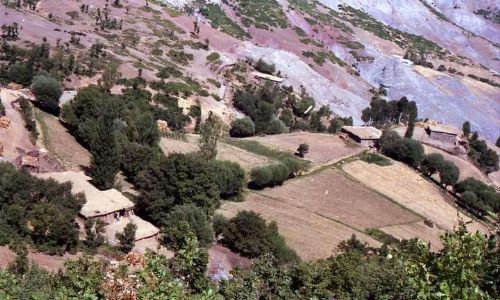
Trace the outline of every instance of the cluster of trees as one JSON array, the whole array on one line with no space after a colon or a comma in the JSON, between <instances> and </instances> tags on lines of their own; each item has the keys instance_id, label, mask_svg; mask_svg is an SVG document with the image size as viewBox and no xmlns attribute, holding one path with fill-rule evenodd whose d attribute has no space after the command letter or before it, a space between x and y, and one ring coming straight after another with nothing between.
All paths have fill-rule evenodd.
<instances>
[{"instance_id":1,"label":"cluster of trees","mask_svg":"<svg viewBox=\"0 0 500 300\"><path fill-rule=\"evenodd\" d=\"M236 120L231 123L230 135L233 137L245 137L252 136L256 134L277 134L289 131L300 130L314 132L321 132L338 133L343 125L352 125L352 117L345 118L339 117L332 118L332 113L328 106L325 105L314 111L316 105L315 100L303 91L300 96L294 95L292 87L280 87L273 85L266 85L262 87L257 87L252 85L248 85L234 93L234 106L248 116Z\"/></svg>"},{"instance_id":2,"label":"cluster of trees","mask_svg":"<svg viewBox=\"0 0 500 300\"><path fill-rule=\"evenodd\" d=\"M294 250L288 247L284 239L279 233L277 223L273 222L268 223L257 213L250 211L241 211L234 217L228 220L219 217L218 230L216 234L222 236L220 241L223 245L245 257L256 258L269 253L273 255L280 264L287 263L300 260Z\"/></svg>"},{"instance_id":3,"label":"cluster of trees","mask_svg":"<svg viewBox=\"0 0 500 300\"><path fill-rule=\"evenodd\" d=\"M0 162L0 245L23 241L27 242L42 251L61 254L67 251L74 252L78 244L78 227L74 220L85 200L83 195L72 195L70 183L60 184L52 180L46 180L38 179L28 174L16 170L13 165Z\"/></svg>"},{"instance_id":4,"label":"cluster of trees","mask_svg":"<svg viewBox=\"0 0 500 300\"><path fill-rule=\"evenodd\" d=\"M454 188L456 192L461 194L461 198L463 202L471 212L475 215L479 217L483 217L489 211L496 213L500 213L500 193L497 192L493 186L489 186L482 182L472 178L468 178L464 180L457 183Z\"/></svg>"},{"instance_id":5,"label":"cluster of trees","mask_svg":"<svg viewBox=\"0 0 500 300\"><path fill-rule=\"evenodd\" d=\"M160 255L147 253L143 268L130 268L114 266L105 261L84 257L74 261L68 261L63 270L57 273L50 273L27 263L26 259L18 259L6 270L0 270L0 298L4 299L77 299L124 299L130 297L138 299L357 299L361 300L376 299L496 299L500 296L499 249L496 240L477 233L468 233L463 225L456 230L442 236L443 249L431 253L428 246L416 240L398 242L389 249L386 244L380 248L370 248L354 238L342 243L337 256L322 260L309 262L290 262L283 264L270 254L260 255L249 268L233 270L233 278L215 285L207 278L208 252L198 246L196 238L193 234L187 234L182 243L182 248L174 258L168 259ZM246 225L235 221L231 227ZM265 223L260 225L265 232L264 227ZM247 248L248 243L242 241Z\"/></svg>"},{"instance_id":6,"label":"cluster of trees","mask_svg":"<svg viewBox=\"0 0 500 300\"><path fill-rule=\"evenodd\" d=\"M469 151L468 155L482 170L488 174L497 171L499 168L499 156L495 150L489 148L484 140L480 140L477 133L473 133L469 140Z\"/></svg>"},{"instance_id":7,"label":"cluster of trees","mask_svg":"<svg viewBox=\"0 0 500 300\"><path fill-rule=\"evenodd\" d=\"M390 125L402 123L408 124L408 130L405 136L410 138L413 134L413 130L418 114L418 109L414 101L409 101L406 97L402 97L399 101L388 101L376 95L371 101L369 107L363 109L361 119L366 123L378 127L384 127Z\"/></svg>"},{"instance_id":8,"label":"cluster of trees","mask_svg":"<svg viewBox=\"0 0 500 300\"><path fill-rule=\"evenodd\" d=\"M498 214L500 207L500 194L496 192L494 188L472 178L468 178L463 181L459 182L460 170L453 162L445 160L441 154L434 153L425 155L422 145L417 141L407 138L402 138L395 132L389 131L385 131L380 140L380 144L382 153L396 160L401 161L420 171L424 175L429 177L435 174L439 175L441 185L446 186L452 186L455 192L459 194L461 201L471 213L479 217L484 217L489 210Z\"/></svg>"},{"instance_id":9,"label":"cluster of trees","mask_svg":"<svg viewBox=\"0 0 500 300\"><path fill-rule=\"evenodd\" d=\"M251 188L258 189L280 185L287 180L295 175L301 169L301 165L298 161L291 159L286 159L277 163L259 167L252 169L251 176L251 181L249 185Z\"/></svg>"}]
</instances>

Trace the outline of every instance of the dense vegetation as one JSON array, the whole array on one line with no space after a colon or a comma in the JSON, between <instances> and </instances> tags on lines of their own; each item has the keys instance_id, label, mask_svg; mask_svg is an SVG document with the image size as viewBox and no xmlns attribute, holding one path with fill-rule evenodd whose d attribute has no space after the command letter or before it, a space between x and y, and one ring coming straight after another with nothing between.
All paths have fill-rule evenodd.
<instances>
[{"instance_id":1,"label":"dense vegetation","mask_svg":"<svg viewBox=\"0 0 500 300\"><path fill-rule=\"evenodd\" d=\"M24 241L32 245L39 250L51 253L63 253L67 251L75 251L78 244L78 228L74 220L85 200L83 195L72 195L70 183L60 184L52 180L46 180L38 179L15 169L13 165L5 163L0 163L0 245Z\"/></svg>"},{"instance_id":2,"label":"dense vegetation","mask_svg":"<svg viewBox=\"0 0 500 300\"><path fill-rule=\"evenodd\" d=\"M298 260L297 254L290 248L286 244L283 237L278 232L278 227L276 222L267 223L260 215L250 211L241 211L233 218L226 221L220 233L222 236L221 243L234 251L246 257L253 258L259 257L267 253L271 253L276 258L279 263L285 263Z\"/></svg>"},{"instance_id":3,"label":"dense vegetation","mask_svg":"<svg viewBox=\"0 0 500 300\"><path fill-rule=\"evenodd\" d=\"M418 114L418 110L415 101L409 101L405 96L398 101L387 101L379 97L374 97L371 101L369 107L363 109L361 119L366 123L378 127L382 127L393 124L406 123L410 124L415 122Z\"/></svg>"},{"instance_id":4,"label":"dense vegetation","mask_svg":"<svg viewBox=\"0 0 500 300\"><path fill-rule=\"evenodd\" d=\"M499 156L495 150L489 148L484 140L480 140L477 133L474 133L469 140L469 156L482 170L488 174L497 171L499 168Z\"/></svg>"},{"instance_id":5,"label":"dense vegetation","mask_svg":"<svg viewBox=\"0 0 500 300\"><path fill-rule=\"evenodd\" d=\"M198 4L200 5L200 13L209 20L213 28L219 29L223 32L235 37L241 39L249 38L251 36L230 18L226 14L222 8L218 4L212 3L207 3L203 0L198 0Z\"/></svg>"},{"instance_id":6,"label":"dense vegetation","mask_svg":"<svg viewBox=\"0 0 500 300\"><path fill-rule=\"evenodd\" d=\"M158 255L146 254L143 268L117 267L105 261L86 257L67 262L64 271L52 274L28 263L22 255L6 270L0 270L0 299L123 299L131 296L140 299L360 299L497 299L500 295L499 249L494 238L489 239L479 233L468 233L462 224L456 231L443 235L442 240L444 247L438 252L430 252L428 246L415 240L397 242L397 248L370 248L354 238L340 244L338 256L312 262L296 262L281 264L270 254L260 256L250 268L234 270L232 279L220 283L219 287L212 285L206 276L208 258L207 252L198 246L194 234L186 234L178 255L171 259Z\"/></svg>"}]
</instances>

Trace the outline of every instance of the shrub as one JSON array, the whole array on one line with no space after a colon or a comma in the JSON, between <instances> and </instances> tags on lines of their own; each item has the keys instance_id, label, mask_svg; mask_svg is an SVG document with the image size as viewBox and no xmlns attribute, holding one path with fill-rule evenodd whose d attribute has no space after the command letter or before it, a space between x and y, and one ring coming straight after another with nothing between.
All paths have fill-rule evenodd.
<instances>
[{"instance_id":1,"label":"shrub","mask_svg":"<svg viewBox=\"0 0 500 300\"><path fill-rule=\"evenodd\" d=\"M282 184L285 181L291 176L292 170L286 165L282 163L267 166L259 167L253 169L251 173L251 187L259 189L266 187L270 187Z\"/></svg>"},{"instance_id":2,"label":"shrub","mask_svg":"<svg viewBox=\"0 0 500 300\"><path fill-rule=\"evenodd\" d=\"M167 215L165 219L161 221L162 224L165 229L165 233L163 241L172 248L177 250L182 247L178 242L184 240L184 233L190 231L195 234L200 244L204 246L209 245L213 240L213 234L212 224L210 223L206 214L202 209L192 204L176 205ZM184 222L188 225L187 228L182 222Z\"/></svg>"},{"instance_id":3,"label":"shrub","mask_svg":"<svg viewBox=\"0 0 500 300\"><path fill-rule=\"evenodd\" d=\"M219 161L215 160L210 162L213 170L213 176L219 188L220 194L221 199L240 199L242 191L245 180L245 174L243 170L238 163L227 161Z\"/></svg>"},{"instance_id":4,"label":"shrub","mask_svg":"<svg viewBox=\"0 0 500 300\"><path fill-rule=\"evenodd\" d=\"M206 58L208 62L212 63L220 59L220 54L216 52L211 52L213 53L209 54Z\"/></svg>"},{"instance_id":5,"label":"shrub","mask_svg":"<svg viewBox=\"0 0 500 300\"><path fill-rule=\"evenodd\" d=\"M33 79L33 83L31 88L35 96L41 107L51 113L58 113L59 109L59 99L63 92L61 84L54 78L47 75L38 75Z\"/></svg>"},{"instance_id":6,"label":"shrub","mask_svg":"<svg viewBox=\"0 0 500 300\"><path fill-rule=\"evenodd\" d=\"M216 237L218 237L223 231L227 226L228 220L227 218L220 214L215 214L213 218L213 229Z\"/></svg>"},{"instance_id":7,"label":"shrub","mask_svg":"<svg viewBox=\"0 0 500 300\"><path fill-rule=\"evenodd\" d=\"M361 160L362 160L368 163L373 163L380 166L387 166L391 165L391 161L384 157L376 153L365 153L361 156Z\"/></svg>"},{"instance_id":8,"label":"shrub","mask_svg":"<svg viewBox=\"0 0 500 300\"><path fill-rule=\"evenodd\" d=\"M21 84L26 86L30 84L33 78L33 70L26 64L18 62L17 62L9 66L9 68L7 74L8 79L13 82Z\"/></svg>"},{"instance_id":9,"label":"shrub","mask_svg":"<svg viewBox=\"0 0 500 300\"><path fill-rule=\"evenodd\" d=\"M248 117L246 117L239 119L235 120L231 123L230 136L235 137L247 137L255 135L255 125L253 121Z\"/></svg>"},{"instance_id":10,"label":"shrub","mask_svg":"<svg viewBox=\"0 0 500 300\"><path fill-rule=\"evenodd\" d=\"M267 253L271 253L275 255L277 259L283 262L289 261L297 259L297 255L286 244L283 238L279 235L277 223L273 222L269 224L257 213L249 211L240 211L236 216L228 221L222 233L223 237L221 241L222 244L246 257L255 258Z\"/></svg>"},{"instance_id":11,"label":"shrub","mask_svg":"<svg viewBox=\"0 0 500 300\"><path fill-rule=\"evenodd\" d=\"M309 151L309 145L306 143L302 143L304 144L300 144L297 150L297 155L302 158L304 158L305 154L307 154Z\"/></svg>"},{"instance_id":12,"label":"shrub","mask_svg":"<svg viewBox=\"0 0 500 300\"><path fill-rule=\"evenodd\" d=\"M255 69L263 73L270 74L274 74L276 70L274 64L271 64L267 63L261 59L260 58L256 64Z\"/></svg>"},{"instance_id":13,"label":"shrub","mask_svg":"<svg viewBox=\"0 0 500 300\"><path fill-rule=\"evenodd\" d=\"M296 116L303 117L306 111L311 111L310 107L314 108L315 106L315 102L313 98L309 97L305 97L302 99L294 102L293 105L293 111Z\"/></svg>"}]
</instances>

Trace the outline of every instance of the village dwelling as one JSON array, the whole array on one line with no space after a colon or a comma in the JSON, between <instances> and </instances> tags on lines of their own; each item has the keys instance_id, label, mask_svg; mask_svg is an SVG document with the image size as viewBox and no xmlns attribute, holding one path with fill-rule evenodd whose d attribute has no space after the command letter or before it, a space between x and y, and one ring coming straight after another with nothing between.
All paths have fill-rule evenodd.
<instances>
[{"instance_id":1,"label":"village dwelling","mask_svg":"<svg viewBox=\"0 0 500 300\"><path fill-rule=\"evenodd\" d=\"M342 126L342 132L346 134L353 140L357 143L367 147L376 147L382 134L382 132L376 128L371 126Z\"/></svg>"},{"instance_id":2,"label":"village dwelling","mask_svg":"<svg viewBox=\"0 0 500 300\"><path fill-rule=\"evenodd\" d=\"M270 81L277 83L281 83L285 80L283 78L276 76L260 72L255 71L255 72L251 73L257 78L262 79Z\"/></svg>"},{"instance_id":3,"label":"village dwelling","mask_svg":"<svg viewBox=\"0 0 500 300\"><path fill-rule=\"evenodd\" d=\"M426 131L430 139L449 144L456 145L459 139L459 137L460 131L455 128L449 126L438 124L440 125L434 125L430 124L426 126Z\"/></svg>"},{"instance_id":4,"label":"village dwelling","mask_svg":"<svg viewBox=\"0 0 500 300\"><path fill-rule=\"evenodd\" d=\"M86 198L86 202L82 207L76 221L80 228L81 235L83 236L85 231L84 226L86 220L91 219L104 221L107 225L105 227L105 236L111 245L119 244L115 237L116 233L122 232L126 225L131 222L135 224L137 228L135 239L137 241L148 239L157 239L160 230L150 223L135 215L133 209L135 204L117 190L113 189L102 191L95 187L88 181L91 179L82 172L60 172L58 173L52 173L36 174L41 178L51 178L61 183L69 181L72 183L72 193L84 193Z\"/></svg>"}]
</instances>

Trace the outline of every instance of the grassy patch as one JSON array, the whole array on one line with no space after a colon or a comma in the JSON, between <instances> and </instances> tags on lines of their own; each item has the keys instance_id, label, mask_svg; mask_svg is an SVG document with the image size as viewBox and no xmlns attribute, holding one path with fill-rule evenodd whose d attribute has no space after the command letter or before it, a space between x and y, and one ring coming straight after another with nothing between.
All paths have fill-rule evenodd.
<instances>
[{"instance_id":1,"label":"grassy patch","mask_svg":"<svg viewBox=\"0 0 500 300\"><path fill-rule=\"evenodd\" d=\"M288 20L279 3L275 0L229 0L228 2L234 10L242 16L242 21L246 27L252 25L258 28L270 30L270 27L288 28Z\"/></svg>"},{"instance_id":2,"label":"grassy patch","mask_svg":"<svg viewBox=\"0 0 500 300\"><path fill-rule=\"evenodd\" d=\"M244 30L236 23L232 19L228 17L224 11L220 6L216 4L210 3L200 7L200 13L207 18L210 22L213 28L219 29L223 32L239 39L245 39L250 38L250 35Z\"/></svg>"},{"instance_id":3,"label":"grassy patch","mask_svg":"<svg viewBox=\"0 0 500 300\"><path fill-rule=\"evenodd\" d=\"M360 158L361 160L371 164L371 163L375 164L379 166L387 166L392 165L391 161L388 159L376 153L368 153L366 152L362 154Z\"/></svg>"},{"instance_id":4,"label":"grassy patch","mask_svg":"<svg viewBox=\"0 0 500 300\"><path fill-rule=\"evenodd\" d=\"M281 162L286 163L291 160L295 162L300 165L300 170L305 170L310 166L310 162L298 158L292 153L275 150L263 145L256 141L227 138L223 141L228 144L242 149L252 153L272 159Z\"/></svg>"},{"instance_id":5,"label":"grassy patch","mask_svg":"<svg viewBox=\"0 0 500 300\"><path fill-rule=\"evenodd\" d=\"M372 229L366 229L365 231L368 235L381 242L388 245L396 245L401 241L391 235L384 232L380 230L375 228L370 228Z\"/></svg>"}]
</instances>

